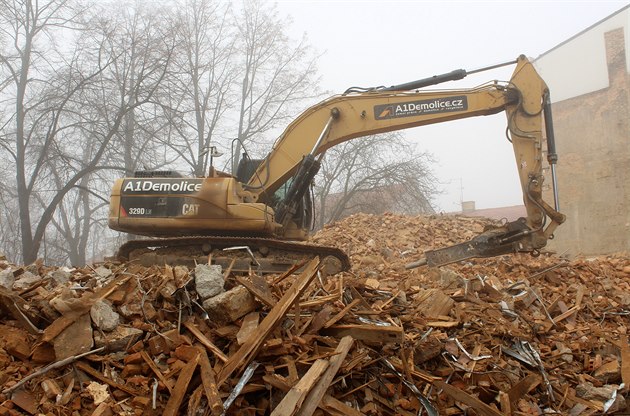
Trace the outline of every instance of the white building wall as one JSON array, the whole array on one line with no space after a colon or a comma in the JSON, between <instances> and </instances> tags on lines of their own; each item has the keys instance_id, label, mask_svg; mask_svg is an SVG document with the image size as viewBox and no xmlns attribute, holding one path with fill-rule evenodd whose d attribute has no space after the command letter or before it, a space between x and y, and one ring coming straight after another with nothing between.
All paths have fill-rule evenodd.
<instances>
[{"instance_id":1,"label":"white building wall","mask_svg":"<svg viewBox=\"0 0 630 416\"><path fill-rule=\"evenodd\" d=\"M534 64L549 86L553 103L554 128L559 160L557 169L560 209L568 218L558 229L548 247L560 253L592 255L630 251L630 112L629 39L630 5L539 56ZM546 200L551 200L551 190L547 189Z\"/></svg>"},{"instance_id":2,"label":"white building wall","mask_svg":"<svg viewBox=\"0 0 630 416\"><path fill-rule=\"evenodd\" d=\"M537 58L533 63L550 89L552 102L557 102L606 88L609 86L604 35L608 31L622 27L624 31L625 44L630 46L630 6L621 10L615 14L599 22ZM630 52L626 46L626 62L630 62Z\"/></svg>"}]
</instances>

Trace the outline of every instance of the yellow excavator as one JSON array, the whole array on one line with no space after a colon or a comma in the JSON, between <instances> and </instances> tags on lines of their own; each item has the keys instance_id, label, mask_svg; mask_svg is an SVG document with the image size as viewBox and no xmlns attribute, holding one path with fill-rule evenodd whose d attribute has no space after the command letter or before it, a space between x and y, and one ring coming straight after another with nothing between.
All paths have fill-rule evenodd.
<instances>
[{"instance_id":1,"label":"yellow excavator","mask_svg":"<svg viewBox=\"0 0 630 416\"><path fill-rule=\"evenodd\" d=\"M329 274L348 269L350 265L347 255L337 248L307 244L314 209L309 191L326 150L345 141L380 133L504 112L507 117L507 135L513 146L527 216L487 230L472 240L453 246L425 252L421 259L409 264L408 268L424 265L439 266L474 257L487 257L519 252L539 253L565 218L559 211L556 181L556 155L548 87L527 58L521 55L517 60L472 71L459 70L391 87L351 88L341 95L333 96L307 109L294 120L277 140L268 155L262 160L242 159L234 176L211 168L208 177L190 178L171 171L143 171L116 181L110 199L109 225L111 229L154 238L130 240L120 248L118 255L122 260L136 259L142 263L183 263L208 260L236 271L282 272L310 257L319 256L325 258ZM510 82L493 81L475 88L450 90L422 90L427 87L505 65L516 65ZM543 148L545 144L552 181L554 207L542 200L543 179Z\"/></svg>"}]
</instances>

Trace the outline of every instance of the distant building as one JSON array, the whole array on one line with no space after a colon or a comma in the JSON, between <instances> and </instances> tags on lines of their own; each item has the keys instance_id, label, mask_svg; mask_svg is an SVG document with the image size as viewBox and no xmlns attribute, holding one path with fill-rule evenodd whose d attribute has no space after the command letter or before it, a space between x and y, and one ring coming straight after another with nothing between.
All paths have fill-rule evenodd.
<instances>
[{"instance_id":1,"label":"distant building","mask_svg":"<svg viewBox=\"0 0 630 416\"><path fill-rule=\"evenodd\" d=\"M464 201L462 204L462 209L461 214L465 216L474 217L480 217L489 218L495 220L500 220L505 219L508 221L514 221L521 217L526 217L527 213L524 205L519 205L504 207L477 209L476 210L474 201Z\"/></svg>"},{"instance_id":2,"label":"distant building","mask_svg":"<svg viewBox=\"0 0 630 416\"><path fill-rule=\"evenodd\" d=\"M559 228L551 245L557 251L567 251L571 254L602 254L621 251L630 251L630 77L628 71L630 24L630 5L600 21L538 57L535 61L536 67L550 88L557 148L559 156L558 181L561 211L568 216L567 222ZM545 199L552 200L549 190Z\"/></svg>"},{"instance_id":3,"label":"distant building","mask_svg":"<svg viewBox=\"0 0 630 416\"><path fill-rule=\"evenodd\" d=\"M381 186L368 191L362 190L348 195L337 193L327 195L324 208L325 213L323 219L321 211L321 201L316 201L315 205L316 213L316 228L321 228L325 224L331 221L336 221L358 212L370 214L381 214L388 212L410 215L429 214L435 213L430 201L418 192L410 192L404 185Z\"/></svg>"}]
</instances>

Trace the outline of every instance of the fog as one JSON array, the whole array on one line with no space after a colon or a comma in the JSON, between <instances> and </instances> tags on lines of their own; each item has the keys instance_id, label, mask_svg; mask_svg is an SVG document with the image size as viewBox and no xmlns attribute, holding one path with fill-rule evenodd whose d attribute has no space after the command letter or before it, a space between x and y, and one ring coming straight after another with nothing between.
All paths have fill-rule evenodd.
<instances>
[{"instance_id":1,"label":"fog","mask_svg":"<svg viewBox=\"0 0 630 416\"><path fill-rule=\"evenodd\" d=\"M523 54L533 59L626 6L626 1L428 1L286 1L277 2L280 13L292 17L291 33L297 38L304 34L321 55L318 68L321 75L321 86L330 94L342 92L350 86L364 86L393 85L459 69L471 70L512 60ZM443 192L433 201L438 210L448 212L460 210L461 201L475 201L478 209L523 204L512 148L505 136L506 121L503 113L406 130L405 135L422 150L432 153L435 159L433 169ZM460 81L443 84L439 88L473 87L491 80L509 80L513 66L472 75ZM563 169L561 159L557 169ZM586 60L575 65L589 64Z\"/></svg>"}]
</instances>

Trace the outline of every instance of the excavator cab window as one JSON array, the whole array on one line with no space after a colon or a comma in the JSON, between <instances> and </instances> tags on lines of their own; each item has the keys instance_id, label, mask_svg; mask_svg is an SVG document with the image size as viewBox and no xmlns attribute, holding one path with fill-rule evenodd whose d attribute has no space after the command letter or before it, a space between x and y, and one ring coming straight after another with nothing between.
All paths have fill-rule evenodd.
<instances>
[{"instance_id":1,"label":"excavator cab window","mask_svg":"<svg viewBox=\"0 0 630 416\"><path fill-rule=\"evenodd\" d=\"M242 183L247 183L250 179L260 164L264 159L251 159L245 152L238 165L236 175L237 180Z\"/></svg>"},{"instance_id":2,"label":"excavator cab window","mask_svg":"<svg viewBox=\"0 0 630 416\"><path fill-rule=\"evenodd\" d=\"M293 221L301 228L311 228L313 217L313 203L310 190L312 189L312 184L308 192L306 192L301 200L299 205L293 218ZM284 199L293 181L293 178L289 178L274 194L272 199L273 199L271 206L275 209L278 203Z\"/></svg>"},{"instance_id":3,"label":"excavator cab window","mask_svg":"<svg viewBox=\"0 0 630 416\"><path fill-rule=\"evenodd\" d=\"M280 186L276 192L274 194L274 200L281 200L285 198L287 193L290 186L293 181L293 178L289 178L284 184Z\"/></svg>"},{"instance_id":4,"label":"excavator cab window","mask_svg":"<svg viewBox=\"0 0 630 416\"><path fill-rule=\"evenodd\" d=\"M297 226L302 228L311 226L313 218L313 203L310 192L306 192L299 206L293 219ZM237 167L236 177L239 182L243 183L247 183L255 172L258 167L265 159L252 159L244 153ZM269 206L275 209L278 203L284 199L289 188L294 178L289 178L284 184L279 187L272 197L270 201L265 201Z\"/></svg>"}]
</instances>

